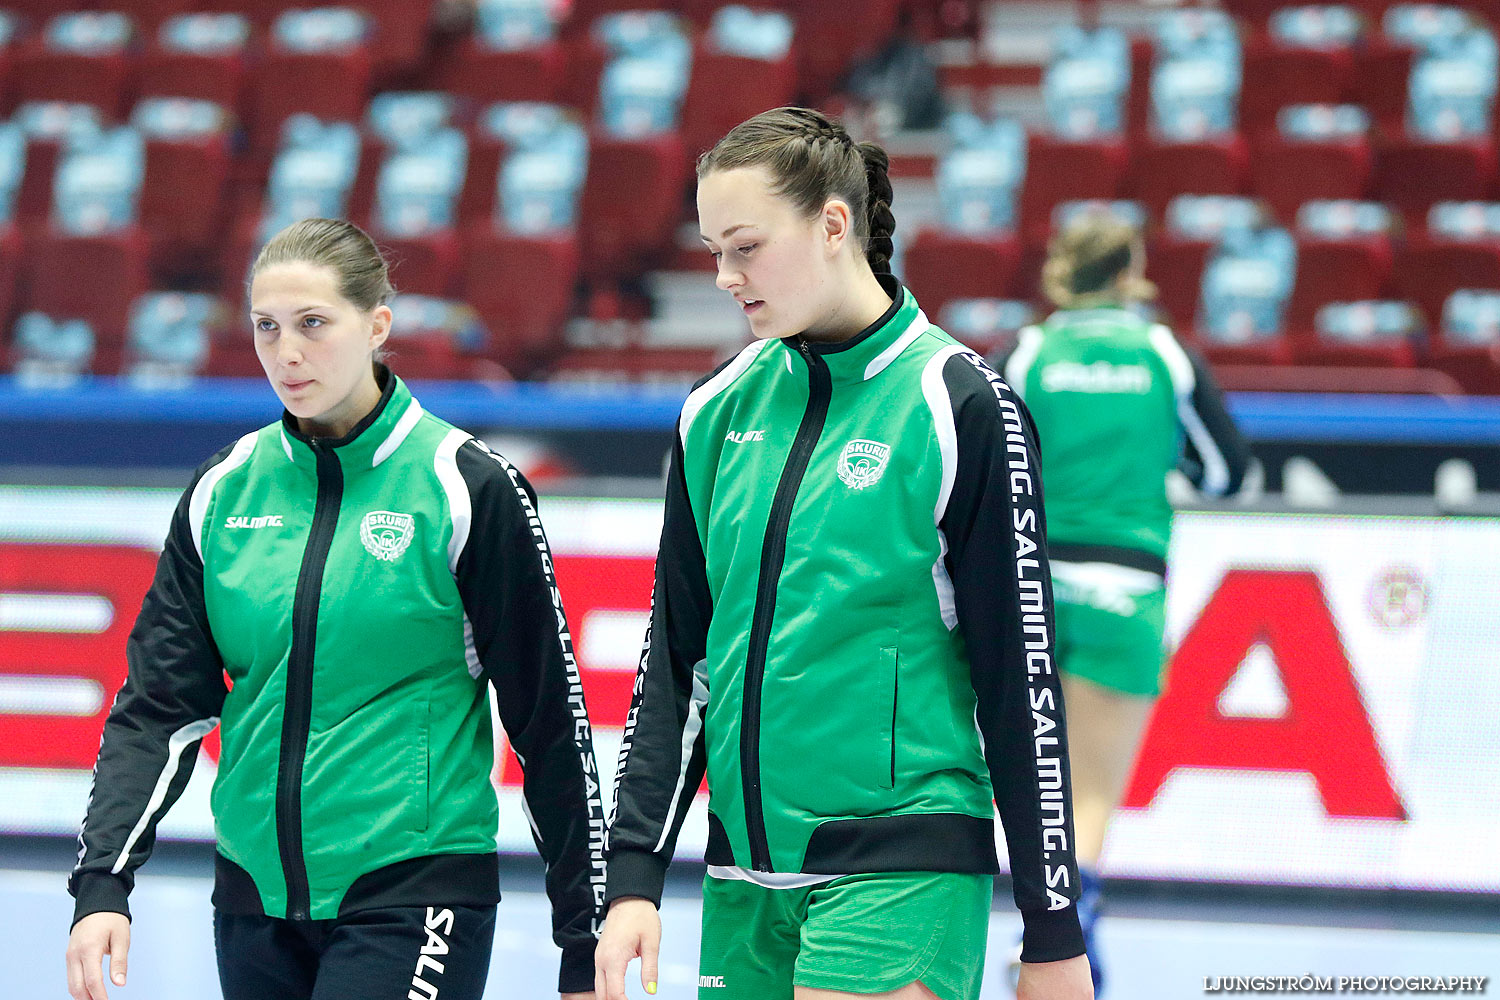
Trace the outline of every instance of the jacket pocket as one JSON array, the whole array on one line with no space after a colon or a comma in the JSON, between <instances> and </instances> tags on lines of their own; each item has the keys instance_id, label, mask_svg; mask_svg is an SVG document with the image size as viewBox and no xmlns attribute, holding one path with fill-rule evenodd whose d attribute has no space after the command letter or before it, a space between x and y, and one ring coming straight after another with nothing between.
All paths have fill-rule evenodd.
<instances>
[{"instance_id":1,"label":"jacket pocket","mask_svg":"<svg viewBox=\"0 0 1500 1000\"><path fill-rule=\"evenodd\" d=\"M419 766L417 787L413 789L415 823L417 831L426 831L429 826L431 805L432 769L430 738L433 706L430 696L423 701L423 708L415 734L415 750L414 757Z\"/></svg>"},{"instance_id":2,"label":"jacket pocket","mask_svg":"<svg viewBox=\"0 0 1500 1000\"><path fill-rule=\"evenodd\" d=\"M895 785L896 759L895 729L898 691L898 649L895 645L880 648L877 663L876 684L877 697L874 706L874 721L877 726L877 784L884 789L893 789Z\"/></svg>"}]
</instances>

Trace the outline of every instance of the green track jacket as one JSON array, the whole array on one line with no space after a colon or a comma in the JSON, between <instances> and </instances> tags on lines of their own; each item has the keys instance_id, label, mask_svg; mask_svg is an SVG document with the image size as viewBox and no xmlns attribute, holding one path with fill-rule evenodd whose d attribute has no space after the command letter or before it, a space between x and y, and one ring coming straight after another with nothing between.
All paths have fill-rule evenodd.
<instances>
[{"instance_id":1,"label":"green track jacket","mask_svg":"<svg viewBox=\"0 0 1500 1000\"><path fill-rule=\"evenodd\" d=\"M603 817L583 692L533 492L519 472L472 437L424 411L399 379L382 369L383 397L375 410L343 440L307 439L289 417L245 436L201 466L175 512L155 578L127 644L128 676L107 720L71 888L78 918L96 911L125 912L134 872L152 851L157 823L186 785L202 738L219 724L223 746L212 796L218 850L214 903L219 910L318 920L383 905L489 905L498 901L497 801L488 778L495 760L486 684L495 687L500 716L525 771L524 790L553 905L555 940L563 950L561 990L591 990L594 937L603 890Z\"/></svg>"},{"instance_id":2,"label":"green track jacket","mask_svg":"<svg viewBox=\"0 0 1500 1000\"><path fill-rule=\"evenodd\" d=\"M670 468L651 624L619 760L616 806L608 841L608 899L630 894L658 900L681 822L706 768L710 794L708 863L761 872L835 874L914 870L996 873L992 799L1000 808L1025 936L1025 960L1048 961L1082 954L1060 685L1053 668L1051 595L1036 436L1022 402L981 359L928 322L909 293L887 278L894 302L885 315L858 336L837 345L811 344L799 337L754 343L694 388L682 409Z\"/></svg>"}]
</instances>

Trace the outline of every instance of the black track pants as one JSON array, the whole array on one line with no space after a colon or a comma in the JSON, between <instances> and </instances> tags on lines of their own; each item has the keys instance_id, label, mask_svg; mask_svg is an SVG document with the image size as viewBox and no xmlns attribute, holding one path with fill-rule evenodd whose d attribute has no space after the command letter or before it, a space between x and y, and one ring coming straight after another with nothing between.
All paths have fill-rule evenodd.
<instances>
[{"instance_id":1,"label":"black track pants","mask_svg":"<svg viewBox=\"0 0 1500 1000\"><path fill-rule=\"evenodd\" d=\"M365 910L332 920L292 921L264 916L214 912L215 938L223 1000L480 1000L484 991L495 929L496 911L491 907L399 907Z\"/></svg>"}]
</instances>

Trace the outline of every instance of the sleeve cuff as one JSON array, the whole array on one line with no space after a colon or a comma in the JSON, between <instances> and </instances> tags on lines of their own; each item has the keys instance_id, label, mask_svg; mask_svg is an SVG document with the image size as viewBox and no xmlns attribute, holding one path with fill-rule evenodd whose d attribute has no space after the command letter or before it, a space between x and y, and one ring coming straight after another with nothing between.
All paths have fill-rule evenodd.
<instances>
[{"instance_id":1,"label":"sleeve cuff","mask_svg":"<svg viewBox=\"0 0 1500 1000\"><path fill-rule=\"evenodd\" d=\"M1022 910L1023 926L1023 946L1020 958L1022 962L1033 963L1060 961L1084 954L1085 946L1075 903L1059 910Z\"/></svg>"},{"instance_id":2,"label":"sleeve cuff","mask_svg":"<svg viewBox=\"0 0 1500 1000\"><path fill-rule=\"evenodd\" d=\"M608 860L605 905L606 909L617 898L625 896L645 897L659 908L669 860L645 851L622 850L613 853Z\"/></svg>"},{"instance_id":3,"label":"sleeve cuff","mask_svg":"<svg viewBox=\"0 0 1500 1000\"><path fill-rule=\"evenodd\" d=\"M107 872L89 872L78 876L75 894L76 901L73 921L74 925L84 917L96 912L118 912L129 918L128 898L129 890L123 879Z\"/></svg>"},{"instance_id":4,"label":"sleeve cuff","mask_svg":"<svg viewBox=\"0 0 1500 1000\"><path fill-rule=\"evenodd\" d=\"M597 940L591 937L588 940L569 945L563 949L558 984L558 993L591 993L595 987L595 952Z\"/></svg>"}]
</instances>

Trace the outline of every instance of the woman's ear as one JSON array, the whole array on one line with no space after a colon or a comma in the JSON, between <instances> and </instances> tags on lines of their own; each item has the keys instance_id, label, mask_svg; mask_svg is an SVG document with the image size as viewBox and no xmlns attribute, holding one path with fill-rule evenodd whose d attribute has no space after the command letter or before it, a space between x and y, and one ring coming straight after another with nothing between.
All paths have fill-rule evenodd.
<instances>
[{"instance_id":1,"label":"woman's ear","mask_svg":"<svg viewBox=\"0 0 1500 1000\"><path fill-rule=\"evenodd\" d=\"M825 203L821 217L821 234L824 247L830 257L839 252L845 243L853 235L853 219L849 204L840 198L832 198Z\"/></svg>"},{"instance_id":2,"label":"woman's ear","mask_svg":"<svg viewBox=\"0 0 1500 1000\"><path fill-rule=\"evenodd\" d=\"M373 322L370 343L371 350L378 350L388 338L393 316L391 309L385 305L379 305L373 310L372 317Z\"/></svg>"}]
</instances>

